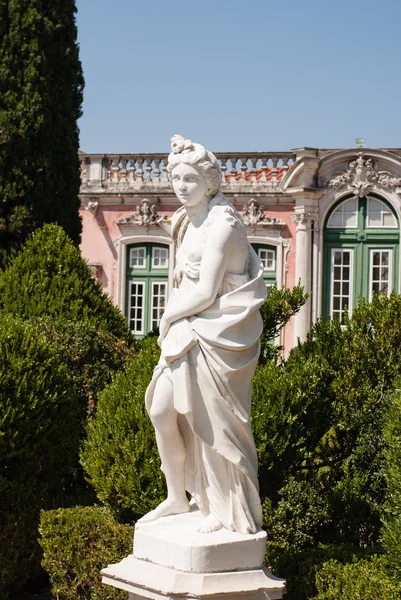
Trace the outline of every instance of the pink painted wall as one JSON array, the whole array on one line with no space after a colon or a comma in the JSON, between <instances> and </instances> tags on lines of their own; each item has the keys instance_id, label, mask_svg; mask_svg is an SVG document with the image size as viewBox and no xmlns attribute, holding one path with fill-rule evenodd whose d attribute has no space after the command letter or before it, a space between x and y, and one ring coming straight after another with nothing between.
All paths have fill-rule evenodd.
<instances>
[{"instance_id":1,"label":"pink painted wall","mask_svg":"<svg viewBox=\"0 0 401 600\"><path fill-rule=\"evenodd\" d=\"M121 217L131 215L135 209L133 205L110 205L108 206L99 206L95 215L87 210L81 210L81 214L83 227L81 247L82 254L89 264L98 264L102 267L99 279L105 292L114 300L115 293L117 250L116 244L121 235L120 231L116 223ZM264 205L265 211L270 217L281 219L286 223L281 232L282 237L290 241L290 249L287 255L287 268L284 278L284 285L290 288L295 285L295 231L296 227L291 218L293 211L293 206ZM287 349L293 346L293 325L291 321L286 327L284 333L284 345ZM159 212L170 217L176 207L166 205L165 210ZM241 211L243 207L239 205L235 207Z\"/></svg>"}]
</instances>

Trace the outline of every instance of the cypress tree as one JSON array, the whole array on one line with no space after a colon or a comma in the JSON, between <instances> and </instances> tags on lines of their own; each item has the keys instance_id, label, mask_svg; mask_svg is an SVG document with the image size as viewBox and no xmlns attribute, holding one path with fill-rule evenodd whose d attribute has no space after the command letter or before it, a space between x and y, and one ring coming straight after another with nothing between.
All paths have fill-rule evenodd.
<instances>
[{"instance_id":1,"label":"cypress tree","mask_svg":"<svg viewBox=\"0 0 401 600\"><path fill-rule=\"evenodd\" d=\"M0 0L0 265L4 265L7 255L14 254L31 231L45 223L56 222L62 226L75 243L79 243L81 228L78 193L80 184L78 151L79 137L77 121L81 114L84 81L78 50L75 17L76 9L75 0Z\"/></svg>"}]
</instances>

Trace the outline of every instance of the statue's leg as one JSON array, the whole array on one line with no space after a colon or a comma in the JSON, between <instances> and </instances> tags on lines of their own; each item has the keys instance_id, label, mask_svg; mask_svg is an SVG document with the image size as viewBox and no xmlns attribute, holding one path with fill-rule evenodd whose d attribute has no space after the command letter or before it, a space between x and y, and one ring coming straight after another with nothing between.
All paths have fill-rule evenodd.
<instances>
[{"instance_id":1,"label":"statue's leg","mask_svg":"<svg viewBox=\"0 0 401 600\"><path fill-rule=\"evenodd\" d=\"M173 396L173 385L163 372L156 383L149 415L155 430L158 448L167 485L168 498L154 510L142 517L138 522L149 522L168 515L188 512L190 508L185 489L185 447L178 426L177 420L178 414L174 407Z\"/></svg>"}]
</instances>

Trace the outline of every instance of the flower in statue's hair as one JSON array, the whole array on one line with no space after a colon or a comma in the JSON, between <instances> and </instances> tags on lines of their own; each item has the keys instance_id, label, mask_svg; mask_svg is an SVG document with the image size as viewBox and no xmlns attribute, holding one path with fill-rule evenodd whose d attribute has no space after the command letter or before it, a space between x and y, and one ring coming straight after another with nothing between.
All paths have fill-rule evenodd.
<instances>
[{"instance_id":1,"label":"flower in statue's hair","mask_svg":"<svg viewBox=\"0 0 401 600\"><path fill-rule=\"evenodd\" d=\"M194 146L191 139L186 139L182 136L176 133L171 139L171 149L174 154L178 154L184 152L189 152L194 151Z\"/></svg>"}]
</instances>

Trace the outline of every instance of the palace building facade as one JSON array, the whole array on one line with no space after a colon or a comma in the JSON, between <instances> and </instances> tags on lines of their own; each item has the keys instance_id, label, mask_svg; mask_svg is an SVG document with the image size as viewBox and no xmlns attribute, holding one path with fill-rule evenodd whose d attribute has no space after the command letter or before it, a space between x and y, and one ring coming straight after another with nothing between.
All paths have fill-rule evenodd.
<instances>
[{"instance_id":1,"label":"palace building facade","mask_svg":"<svg viewBox=\"0 0 401 600\"><path fill-rule=\"evenodd\" d=\"M263 263L266 285L293 287L299 280L311 297L306 304L286 327L278 341L287 351L305 337L312 323L321 316L341 319L346 306L351 312L359 297L370 299L374 292L400 292L401 155L401 149L379 149L355 148L336 150L301 148L286 152L235 153L215 153L220 162L223 175L221 190L242 215L250 241ZM106 155L81 153L81 212L83 223L82 252L105 291L126 316L131 332L141 337L158 326L171 288L175 257L174 243L163 228L163 217L170 217L179 206L167 176L167 154L140 154Z\"/></svg>"}]
</instances>

